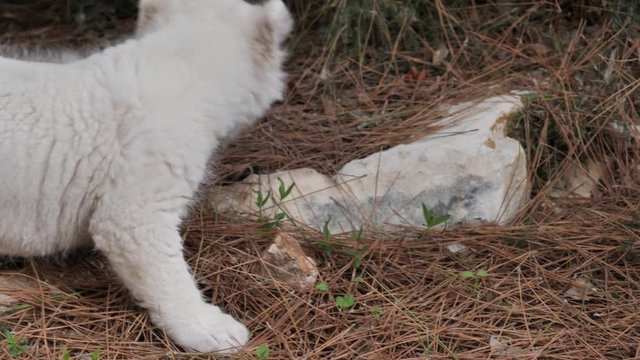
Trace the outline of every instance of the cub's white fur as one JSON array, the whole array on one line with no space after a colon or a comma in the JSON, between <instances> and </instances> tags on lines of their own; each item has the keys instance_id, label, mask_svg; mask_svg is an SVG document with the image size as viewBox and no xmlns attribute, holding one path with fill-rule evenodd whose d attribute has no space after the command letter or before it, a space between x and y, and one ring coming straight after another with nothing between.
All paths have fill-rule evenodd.
<instances>
[{"instance_id":1,"label":"cub's white fur","mask_svg":"<svg viewBox=\"0 0 640 360\"><path fill-rule=\"evenodd\" d=\"M85 244L93 244L107 256L113 268L134 296L149 312L154 323L164 328L175 341L186 348L204 352L226 350L247 343L249 334L245 326L202 299L183 256L178 227L206 173L207 161L220 142L242 126L252 123L265 112L272 102L281 98L285 76L281 68L285 55L281 47L292 26L292 19L281 0L270 0L262 5L250 5L241 0L141 0L139 27L135 38L86 58L64 64L30 62L0 58L0 254L18 256L39 256L63 251Z\"/></svg>"}]
</instances>

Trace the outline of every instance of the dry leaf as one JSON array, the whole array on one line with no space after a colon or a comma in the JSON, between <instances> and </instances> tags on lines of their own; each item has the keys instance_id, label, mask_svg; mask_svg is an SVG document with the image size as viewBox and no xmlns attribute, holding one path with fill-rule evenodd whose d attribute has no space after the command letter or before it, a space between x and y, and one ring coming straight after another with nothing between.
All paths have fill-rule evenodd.
<instances>
[{"instance_id":1,"label":"dry leaf","mask_svg":"<svg viewBox=\"0 0 640 360\"><path fill-rule=\"evenodd\" d=\"M553 190L550 195L552 198L575 197L589 198L597 195L597 190L598 184L605 174L607 168L604 162L600 161L589 160L585 165L578 164L569 168L566 174L557 186Z\"/></svg>"},{"instance_id":2,"label":"dry leaf","mask_svg":"<svg viewBox=\"0 0 640 360\"><path fill-rule=\"evenodd\" d=\"M409 75L410 73L411 78L416 79L418 76L418 71L416 67L411 65Z\"/></svg>"},{"instance_id":3,"label":"dry leaf","mask_svg":"<svg viewBox=\"0 0 640 360\"><path fill-rule=\"evenodd\" d=\"M576 278L573 283L571 287L565 292L565 297L575 300L582 301L589 300L591 296L598 294L599 292L598 288L593 285L590 281L584 278Z\"/></svg>"},{"instance_id":4,"label":"dry leaf","mask_svg":"<svg viewBox=\"0 0 640 360\"><path fill-rule=\"evenodd\" d=\"M607 85L610 84L611 80L611 76L613 75L615 66L613 65L616 61L617 49L613 49L610 54L609 61L603 75L603 79Z\"/></svg>"},{"instance_id":5,"label":"dry leaf","mask_svg":"<svg viewBox=\"0 0 640 360\"><path fill-rule=\"evenodd\" d=\"M481 20L476 6L472 6L470 10L470 15L471 23L474 24L479 24Z\"/></svg>"},{"instance_id":6,"label":"dry leaf","mask_svg":"<svg viewBox=\"0 0 640 360\"><path fill-rule=\"evenodd\" d=\"M540 43L529 44L529 49L531 49L536 55L541 56L545 55L550 52L552 52L550 48L544 44Z\"/></svg>"},{"instance_id":7,"label":"dry leaf","mask_svg":"<svg viewBox=\"0 0 640 360\"><path fill-rule=\"evenodd\" d=\"M484 144L486 146L492 149L494 149L496 148L496 144L494 140L488 137Z\"/></svg>"},{"instance_id":8,"label":"dry leaf","mask_svg":"<svg viewBox=\"0 0 640 360\"><path fill-rule=\"evenodd\" d=\"M323 96L321 99L325 112L326 115L332 117L336 117L338 112L337 107L335 101L333 101Z\"/></svg>"},{"instance_id":9,"label":"dry leaf","mask_svg":"<svg viewBox=\"0 0 640 360\"><path fill-rule=\"evenodd\" d=\"M539 350L531 350L516 346L512 345L509 340L501 339L493 334L490 338L489 343L493 357L503 359L525 359L536 358L541 355Z\"/></svg>"},{"instance_id":10,"label":"dry leaf","mask_svg":"<svg viewBox=\"0 0 640 360\"><path fill-rule=\"evenodd\" d=\"M604 176L606 169L605 162L589 160L586 165L584 170L577 170L569 180L568 185L570 186L567 188L578 196L585 197L590 197L594 196L598 183Z\"/></svg>"},{"instance_id":11,"label":"dry leaf","mask_svg":"<svg viewBox=\"0 0 640 360\"><path fill-rule=\"evenodd\" d=\"M404 75L404 81L407 82L411 82L412 80L416 80L421 81L426 79L427 77L427 71L423 69L419 71L417 67L415 66L411 66L409 71L408 73Z\"/></svg>"},{"instance_id":12,"label":"dry leaf","mask_svg":"<svg viewBox=\"0 0 640 360\"><path fill-rule=\"evenodd\" d=\"M368 94L365 92L358 92L356 96L358 102L362 104L372 104L372 101Z\"/></svg>"},{"instance_id":13,"label":"dry leaf","mask_svg":"<svg viewBox=\"0 0 640 360\"><path fill-rule=\"evenodd\" d=\"M262 255L268 275L279 282L291 285L300 288L309 288L315 284L319 273L315 260L307 256L302 249L297 239L290 234L286 233L278 233L275 238L274 241Z\"/></svg>"},{"instance_id":14,"label":"dry leaf","mask_svg":"<svg viewBox=\"0 0 640 360\"><path fill-rule=\"evenodd\" d=\"M432 57L432 63L434 66L438 66L442 64L449 54L449 51L445 44L441 44L438 48L434 53Z\"/></svg>"}]
</instances>

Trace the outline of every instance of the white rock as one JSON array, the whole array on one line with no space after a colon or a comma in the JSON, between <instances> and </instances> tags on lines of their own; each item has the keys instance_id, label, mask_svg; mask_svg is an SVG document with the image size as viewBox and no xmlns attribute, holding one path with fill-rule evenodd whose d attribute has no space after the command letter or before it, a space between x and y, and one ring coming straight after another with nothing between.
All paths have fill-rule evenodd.
<instances>
[{"instance_id":1,"label":"white rock","mask_svg":"<svg viewBox=\"0 0 640 360\"><path fill-rule=\"evenodd\" d=\"M528 196L527 171L524 151L518 142L504 135L507 116L523 106L518 96L497 96L476 104L466 103L452 107L447 118L440 121L448 127L413 143L402 145L347 163L333 179L310 169L300 169L250 177L241 184L219 189L217 203L219 208L256 214L255 190L260 189L265 195L270 189L272 198L262 211L262 217L272 218L278 212L285 212L297 222L320 230L330 216L329 230L333 233L348 232L362 227L390 230L400 225L424 226L422 203L437 213L451 215L448 225L473 225L488 222L503 224L511 220ZM284 201L278 198L279 177L286 186L295 183L293 192Z\"/></svg>"},{"instance_id":2,"label":"white rock","mask_svg":"<svg viewBox=\"0 0 640 360\"><path fill-rule=\"evenodd\" d=\"M267 175L251 175L241 183L216 189L214 204L218 211L234 211L246 214L253 214L268 219L273 219L277 212L284 212L291 218L304 224L310 222L320 224L324 221L323 218L324 212L314 212L320 200L323 204L327 199L339 193L335 181L329 177L312 169L302 168L289 171L281 171ZM295 184L290 194L284 199L280 199L279 192L280 183L279 178L287 189L291 184ZM259 209L256 203L257 191L261 191L265 198L269 193L269 199L263 208Z\"/></svg>"}]
</instances>

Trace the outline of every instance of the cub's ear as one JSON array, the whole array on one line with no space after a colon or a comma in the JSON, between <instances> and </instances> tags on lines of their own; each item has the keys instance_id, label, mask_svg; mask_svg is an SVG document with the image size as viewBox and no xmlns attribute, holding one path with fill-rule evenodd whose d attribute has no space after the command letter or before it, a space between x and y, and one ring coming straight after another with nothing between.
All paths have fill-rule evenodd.
<instances>
[{"instance_id":1,"label":"cub's ear","mask_svg":"<svg viewBox=\"0 0 640 360\"><path fill-rule=\"evenodd\" d=\"M255 21L255 28L252 41L252 53L254 65L259 69L266 69L272 67L275 63L279 67L284 51L280 48L291 32L293 25L293 20L287 8L281 0L270 0L255 8L257 15Z\"/></svg>"},{"instance_id":2,"label":"cub's ear","mask_svg":"<svg viewBox=\"0 0 640 360\"><path fill-rule=\"evenodd\" d=\"M138 6L138 16L136 33L139 35L159 27L166 23L172 11L172 4L176 0L140 0Z\"/></svg>"},{"instance_id":3,"label":"cub's ear","mask_svg":"<svg viewBox=\"0 0 640 360\"><path fill-rule=\"evenodd\" d=\"M280 45L286 40L293 28L294 21L290 13L282 0L269 0L263 4L267 13L267 18L268 18L274 33L276 43Z\"/></svg>"}]
</instances>

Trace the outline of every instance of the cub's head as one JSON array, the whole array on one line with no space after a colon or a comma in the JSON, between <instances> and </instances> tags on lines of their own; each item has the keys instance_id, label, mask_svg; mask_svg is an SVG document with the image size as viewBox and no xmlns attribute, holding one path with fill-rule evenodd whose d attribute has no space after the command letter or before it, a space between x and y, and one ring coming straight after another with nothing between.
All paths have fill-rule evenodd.
<instances>
[{"instance_id":1,"label":"cub's head","mask_svg":"<svg viewBox=\"0 0 640 360\"><path fill-rule=\"evenodd\" d=\"M239 21L238 25L249 28L257 24L261 31L268 31L274 43L282 43L290 33L293 23L291 15L281 0L273 0L261 1L257 4L253 5L244 0L140 0L136 34L140 36L166 26L174 20L180 18L189 17L193 20L215 21L225 17L230 21Z\"/></svg>"},{"instance_id":2,"label":"cub's head","mask_svg":"<svg viewBox=\"0 0 640 360\"><path fill-rule=\"evenodd\" d=\"M174 29L187 30L201 33L197 36L209 39L216 38L245 43L253 64L253 73L257 80L263 82L265 86L257 91L265 102L270 102L279 99L283 90L284 76L281 67L287 55L283 46L293 27L293 20L282 0L267 0L257 4L251 4L243 0L140 0L136 36L141 37L160 31L170 31ZM221 51L218 55L225 55Z\"/></svg>"}]
</instances>

